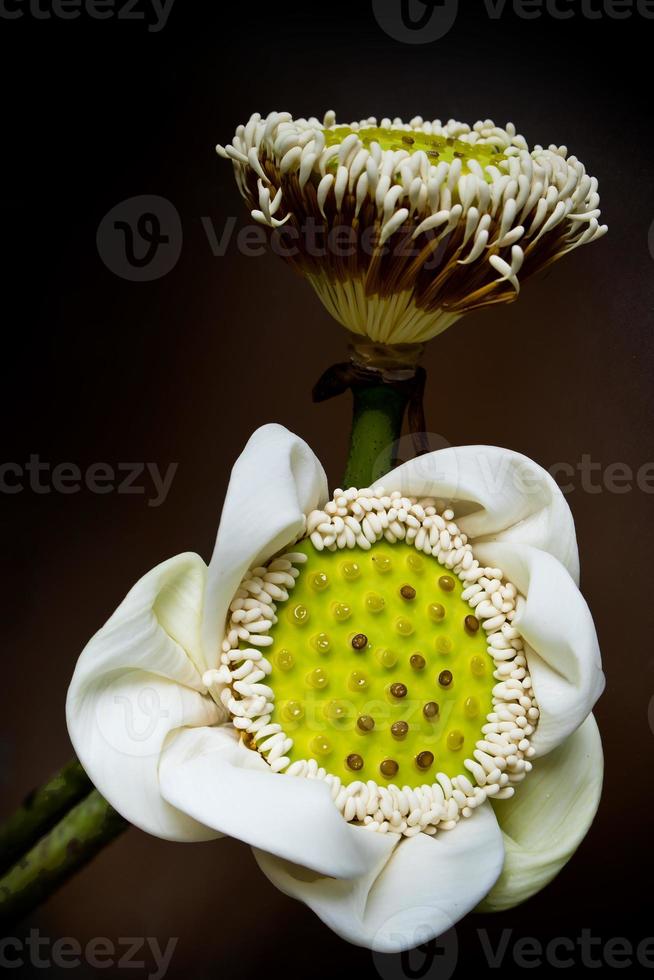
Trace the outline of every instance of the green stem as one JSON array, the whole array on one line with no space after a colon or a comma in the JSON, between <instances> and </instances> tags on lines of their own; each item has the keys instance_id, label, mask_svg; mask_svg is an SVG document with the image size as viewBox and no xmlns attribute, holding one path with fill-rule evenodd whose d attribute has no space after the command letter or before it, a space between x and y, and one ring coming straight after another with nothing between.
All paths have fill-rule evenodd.
<instances>
[{"instance_id":1,"label":"green stem","mask_svg":"<svg viewBox=\"0 0 654 980\"><path fill-rule=\"evenodd\" d=\"M400 436L404 414L408 401L408 393L406 389L382 383L352 385L353 399L353 418L349 453L344 478L344 486L367 487L392 469L395 443Z\"/></svg>"},{"instance_id":2,"label":"green stem","mask_svg":"<svg viewBox=\"0 0 654 980\"><path fill-rule=\"evenodd\" d=\"M0 874L4 873L15 861L56 824L59 819L73 806L93 789L93 785L79 762L75 758L65 766L45 784L28 795L21 806L0 827Z\"/></svg>"},{"instance_id":3,"label":"green stem","mask_svg":"<svg viewBox=\"0 0 654 980\"><path fill-rule=\"evenodd\" d=\"M104 799L94 790L65 815L62 820L0 879L0 922L5 926L13 924L48 897L129 825Z\"/></svg>"}]
</instances>

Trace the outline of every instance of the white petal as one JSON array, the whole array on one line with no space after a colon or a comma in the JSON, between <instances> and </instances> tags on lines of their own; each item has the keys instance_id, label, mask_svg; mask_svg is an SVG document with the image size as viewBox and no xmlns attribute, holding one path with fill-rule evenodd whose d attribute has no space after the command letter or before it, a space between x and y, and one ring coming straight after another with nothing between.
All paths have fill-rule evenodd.
<instances>
[{"instance_id":1,"label":"white petal","mask_svg":"<svg viewBox=\"0 0 654 980\"><path fill-rule=\"evenodd\" d=\"M570 576L559 562L544 552L533 548L501 543L493 546L493 556L509 578L527 598L518 602L514 623L529 646L527 653L528 665L541 715L531 743L540 757L563 742L586 718L604 689L605 682L594 624L586 602ZM478 551L484 555L485 546Z\"/></svg>"},{"instance_id":2,"label":"white petal","mask_svg":"<svg viewBox=\"0 0 654 980\"><path fill-rule=\"evenodd\" d=\"M491 446L467 446L447 448L412 459L394 470L379 481L388 491L399 490L405 494L440 498L453 503L457 522L473 543L480 540L507 541L531 545L548 552L564 564L574 579L578 582L579 566L574 525L569 507L555 481L544 469L522 454Z\"/></svg>"},{"instance_id":3,"label":"white petal","mask_svg":"<svg viewBox=\"0 0 654 980\"><path fill-rule=\"evenodd\" d=\"M591 714L578 730L563 744L545 758L536 762L533 770L510 800L496 802L494 806L504 836L505 864L498 881L479 907L479 911L497 911L509 908L524 901L547 885L569 860L585 836L594 818L600 799L603 775L603 756L600 735L594 718Z\"/></svg>"},{"instance_id":4,"label":"white petal","mask_svg":"<svg viewBox=\"0 0 654 980\"><path fill-rule=\"evenodd\" d=\"M442 832L434 838L423 834L398 840L397 835L384 835L358 828L354 831L362 838L375 837L385 843L378 867L372 867L367 874L351 881L336 880L319 876L270 854L255 850L255 857L266 876L287 895L305 902L334 931L349 942L381 952L396 952L413 947L443 933L475 906L496 880L502 868L503 852L501 833L490 806L484 804L469 819L461 820L453 830Z\"/></svg>"},{"instance_id":5,"label":"white petal","mask_svg":"<svg viewBox=\"0 0 654 980\"><path fill-rule=\"evenodd\" d=\"M208 575L205 610L202 633L208 657L214 657L210 666L215 666L228 607L247 569L265 560L295 540L304 531L305 515L326 501L327 493L327 480L322 466L305 442L280 425L270 424L262 427L253 434L233 468Z\"/></svg>"},{"instance_id":6,"label":"white petal","mask_svg":"<svg viewBox=\"0 0 654 980\"><path fill-rule=\"evenodd\" d=\"M204 695L200 672L204 659L200 642L200 627L206 567L198 555L181 554L153 569L136 584L103 628L90 640L80 656L68 692L66 708L69 734L82 765L105 798L129 821L149 833L176 840L201 840L221 836L168 805L159 792L158 766L161 747L169 732L181 726L214 724L222 718L222 712L208 696Z\"/></svg>"},{"instance_id":7,"label":"white petal","mask_svg":"<svg viewBox=\"0 0 654 980\"><path fill-rule=\"evenodd\" d=\"M214 728L182 730L169 740L162 756L159 773L162 793L171 804L208 826L327 875L344 878L366 874L379 860L380 850L379 835L366 834L363 840L354 827L346 823L332 802L328 785L324 782L274 773L260 755L244 746L230 723Z\"/></svg>"}]
</instances>

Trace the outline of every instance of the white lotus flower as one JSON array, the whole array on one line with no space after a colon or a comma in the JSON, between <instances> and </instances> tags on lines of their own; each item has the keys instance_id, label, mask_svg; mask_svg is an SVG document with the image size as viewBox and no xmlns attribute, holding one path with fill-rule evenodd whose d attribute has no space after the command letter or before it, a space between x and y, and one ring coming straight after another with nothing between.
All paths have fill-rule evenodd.
<instances>
[{"instance_id":1,"label":"white lotus flower","mask_svg":"<svg viewBox=\"0 0 654 980\"><path fill-rule=\"evenodd\" d=\"M145 574L81 654L68 692L67 715L70 735L81 762L102 794L126 819L151 834L178 841L202 841L230 835L249 843L264 874L285 893L306 902L336 933L353 943L391 953L440 934L473 908L504 909L523 901L546 885L568 861L590 826L598 805L603 771L601 741L591 710L605 683L592 619L578 588L578 559L572 516L555 482L525 456L489 446L442 450L405 463L387 475L382 490L338 491L330 503L323 468L306 444L279 425L258 429L233 468L214 553L208 568L196 554L179 554ZM379 696L362 716L358 683L363 673ZM323 714L308 715L326 684L330 694ZM423 700L430 684L442 707L434 713ZM485 697L489 701L485 724L474 720ZM357 713L356 723L340 710L349 698ZM288 603L291 591L312 600ZM411 696L422 711L407 714Z\"/></svg>"},{"instance_id":2,"label":"white lotus flower","mask_svg":"<svg viewBox=\"0 0 654 980\"><path fill-rule=\"evenodd\" d=\"M369 118L342 125L331 110L323 118L295 119L287 112L255 113L245 125L239 125L231 142L215 149L233 163L236 181L253 219L271 231L278 251L295 269L307 277L331 315L354 334L384 345L420 344L441 332L470 310L516 299L522 282L568 252L603 236L608 228L600 223L598 183L566 146L530 147L511 122L504 129L487 119L471 125L453 120Z\"/></svg>"}]
</instances>

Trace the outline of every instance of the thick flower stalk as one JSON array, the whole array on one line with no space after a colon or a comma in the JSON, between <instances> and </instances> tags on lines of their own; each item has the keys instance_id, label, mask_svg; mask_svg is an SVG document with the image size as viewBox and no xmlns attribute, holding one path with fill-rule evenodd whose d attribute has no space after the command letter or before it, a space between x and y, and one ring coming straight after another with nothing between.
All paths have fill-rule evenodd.
<instances>
[{"instance_id":1,"label":"thick flower stalk","mask_svg":"<svg viewBox=\"0 0 654 980\"><path fill-rule=\"evenodd\" d=\"M441 933L474 907L509 908L547 885L571 856L594 818L602 782L602 746L591 710L604 685L593 621L577 587L578 563L572 515L550 475L521 455L490 447L470 447L427 454L385 475L383 484L327 492L324 470L306 444L278 425L256 431L234 468L210 566L195 555L180 555L151 570L134 588L81 655L69 691L67 714L71 739L96 787L127 820L160 837L191 842L232 835L251 845L262 871L286 893L306 902L339 936L383 952L407 948Z\"/></svg>"},{"instance_id":2,"label":"thick flower stalk","mask_svg":"<svg viewBox=\"0 0 654 980\"><path fill-rule=\"evenodd\" d=\"M522 282L568 252L600 237L608 230L600 222L598 182L565 146L529 147L510 122L504 130L488 120L469 125L451 120L367 119L341 126L330 110L321 122L316 118L294 120L289 112L255 113L246 124L238 127L231 143L216 148L220 155L232 160L237 183L254 220L271 230L276 250L311 283L328 311L352 333L386 345L418 345L440 333L469 310L515 300Z\"/></svg>"}]
</instances>

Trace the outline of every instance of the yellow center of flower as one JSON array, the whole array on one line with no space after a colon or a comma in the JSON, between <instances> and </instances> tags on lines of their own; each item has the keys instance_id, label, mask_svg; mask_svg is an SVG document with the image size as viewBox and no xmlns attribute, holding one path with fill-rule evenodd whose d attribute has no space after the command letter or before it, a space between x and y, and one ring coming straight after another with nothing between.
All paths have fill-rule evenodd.
<instances>
[{"instance_id":1,"label":"yellow center of flower","mask_svg":"<svg viewBox=\"0 0 654 980\"><path fill-rule=\"evenodd\" d=\"M294 741L289 760L316 759L321 766L347 783L359 779L413 786L432 781L439 770L453 776L463 772L463 760L471 755L492 703L494 664L487 651L485 633L467 602L461 599L462 586L458 578L431 556L421 555L409 544L379 542L369 550L316 551L309 540L292 547L308 555L288 601L278 603L278 622L270 629L273 644L268 652L273 668L267 681L276 696L273 718Z\"/></svg>"},{"instance_id":2,"label":"yellow center of flower","mask_svg":"<svg viewBox=\"0 0 654 980\"><path fill-rule=\"evenodd\" d=\"M483 169L490 164L497 166L506 158L501 148L490 143L472 145L459 139L429 134L416 130L383 129L370 127L358 130L357 135L365 148L369 148L371 143L377 142L383 150L405 150L410 154L421 150L425 152L432 163L437 164L442 161L452 163L457 157L461 159L464 173L468 172L468 160L475 159ZM325 131L326 147L339 144L354 131L345 125ZM336 167L336 162L332 160L332 166Z\"/></svg>"}]
</instances>

